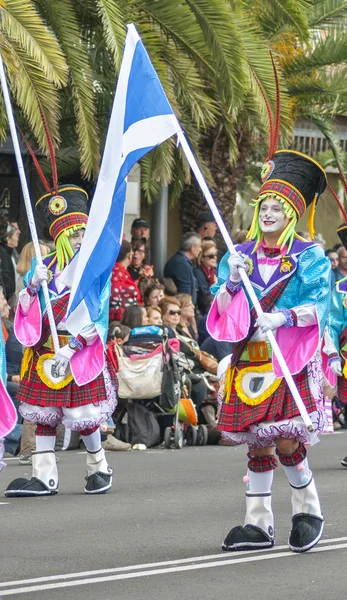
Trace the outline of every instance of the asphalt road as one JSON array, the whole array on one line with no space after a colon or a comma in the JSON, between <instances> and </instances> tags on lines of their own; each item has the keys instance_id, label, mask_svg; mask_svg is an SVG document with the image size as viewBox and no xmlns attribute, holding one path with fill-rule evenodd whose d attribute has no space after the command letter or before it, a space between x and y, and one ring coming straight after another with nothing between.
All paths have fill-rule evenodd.
<instances>
[{"instance_id":1,"label":"asphalt road","mask_svg":"<svg viewBox=\"0 0 347 600\"><path fill-rule=\"evenodd\" d=\"M114 488L108 495L91 497L83 494L85 454L73 452L59 452L60 491L57 496L45 498L8 499L0 496L1 535L0 542L0 597L45 600L109 600L113 599L132 600L219 600L223 598L239 598L243 600L273 600L346 598L347 521L346 498L347 471L338 463L347 453L347 434L324 435L318 446L309 451L310 464L314 471L326 520L323 540L316 549L304 555L295 555L288 550L287 541L291 515L289 488L282 469L276 470L273 491L273 504L276 517L276 549L245 553L221 553L221 542L230 528L244 521L244 486L242 478L246 470L245 447L221 447L185 448L181 450L151 450L144 452L108 453L110 465L115 469ZM0 478L0 494L14 477L29 474L29 469L11 460Z\"/></svg>"}]
</instances>

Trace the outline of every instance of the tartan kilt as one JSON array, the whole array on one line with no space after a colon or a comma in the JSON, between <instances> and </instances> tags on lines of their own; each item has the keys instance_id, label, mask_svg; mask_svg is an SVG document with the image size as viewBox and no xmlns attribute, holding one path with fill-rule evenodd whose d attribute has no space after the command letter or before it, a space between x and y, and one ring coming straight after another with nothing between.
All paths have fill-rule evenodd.
<instances>
[{"instance_id":1,"label":"tartan kilt","mask_svg":"<svg viewBox=\"0 0 347 600\"><path fill-rule=\"evenodd\" d=\"M36 370L36 366L40 356L44 354L53 354L50 350L42 347L34 352L32 363L22 379L17 394L17 400L31 405L55 407L61 407L72 408L107 400L103 372L91 382L83 386L78 386L74 380L61 389L55 390L48 387L40 378ZM118 390L118 382L114 366L106 357L106 365L110 373L112 383Z\"/></svg>"},{"instance_id":2,"label":"tartan kilt","mask_svg":"<svg viewBox=\"0 0 347 600\"><path fill-rule=\"evenodd\" d=\"M301 416L290 391L284 379L283 379L275 392L262 402L254 406L247 404L241 400L236 391L235 386L235 376L232 384L230 397L228 402L224 399L220 411L217 427L218 430L229 432L245 432L249 430L250 426L265 422L274 422ZM317 409L317 404L310 390L307 370L307 366L298 374L293 376L300 395L309 414ZM239 361L237 367L237 371L247 367L260 366L264 364L259 362Z\"/></svg>"}]
</instances>

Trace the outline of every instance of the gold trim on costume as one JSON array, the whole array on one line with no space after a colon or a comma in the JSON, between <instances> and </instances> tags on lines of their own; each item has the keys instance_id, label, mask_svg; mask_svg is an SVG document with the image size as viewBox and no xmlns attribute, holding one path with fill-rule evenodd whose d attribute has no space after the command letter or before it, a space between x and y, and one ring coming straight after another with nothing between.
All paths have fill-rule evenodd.
<instances>
[{"instance_id":1,"label":"gold trim on costume","mask_svg":"<svg viewBox=\"0 0 347 600\"><path fill-rule=\"evenodd\" d=\"M80 191L84 193L88 200L88 195L86 191L84 189L77 187L72 187L68 186L63 188L59 188L56 192L50 192L40 197L36 203L35 202L35 207L44 199L48 197L54 197L54 195L59 195L59 193L66 191L72 191L72 190L76 191Z\"/></svg>"},{"instance_id":2,"label":"gold trim on costume","mask_svg":"<svg viewBox=\"0 0 347 600\"><path fill-rule=\"evenodd\" d=\"M39 376L42 382L48 387L52 389L58 390L63 388L73 381L73 377L71 373L64 378L63 380L58 383L54 383L46 374L43 367L43 363L48 359L53 359L55 355L48 353L40 356L37 363L36 369Z\"/></svg>"},{"instance_id":3,"label":"gold trim on costume","mask_svg":"<svg viewBox=\"0 0 347 600\"><path fill-rule=\"evenodd\" d=\"M235 379L235 389L237 394L242 401L246 404L252 406L256 406L260 404L267 399L270 395L274 393L281 383L282 378L276 378L274 382L261 394L255 398L250 398L245 392L242 386L242 382L243 376L247 373L251 372L256 373L269 372L273 372L272 363L268 363L263 365L246 367L240 370L237 375Z\"/></svg>"}]
</instances>

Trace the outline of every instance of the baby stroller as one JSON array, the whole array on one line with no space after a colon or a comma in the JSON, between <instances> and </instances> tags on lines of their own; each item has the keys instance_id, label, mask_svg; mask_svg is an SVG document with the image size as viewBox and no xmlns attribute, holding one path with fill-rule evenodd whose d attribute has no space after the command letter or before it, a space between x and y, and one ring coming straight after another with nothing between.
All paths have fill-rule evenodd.
<instances>
[{"instance_id":1,"label":"baby stroller","mask_svg":"<svg viewBox=\"0 0 347 600\"><path fill-rule=\"evenodd\" d=\"M189 388L185 381L185 365L181 365L178 359L179 349L179 341L174 337L169 337L169 329L157 326L133 328L129 341L122 346L123 355L120 359L121 367L118 373L119 383L119 396L128 399L144 401L146 408L155 413L160 424L171 420L172 424L165 427L162 437L167 448L182 448L185 437L189 446L195 444L199 438L198 431L196 410L189 396ZM204 442L207 435L203 429L200 438Z\"/></svg>"}]
</instances>

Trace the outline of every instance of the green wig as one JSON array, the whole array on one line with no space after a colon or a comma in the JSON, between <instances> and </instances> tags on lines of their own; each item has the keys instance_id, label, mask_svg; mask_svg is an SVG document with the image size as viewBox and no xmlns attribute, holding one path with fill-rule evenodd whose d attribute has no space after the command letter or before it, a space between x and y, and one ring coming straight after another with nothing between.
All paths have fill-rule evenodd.
<instances>
[{"instance_id":1,"label":"green wig","mask_svg":"<svg viewBox=\"0 0 347 600\"><path fill-rule=\"evenodd\" d=\"M297 213L288 201L274 193L268 193L268 192L259 196L255 202L249 204L255 208L254 214L250 229L246 237L251 240L256 240L254 251L257 249L263 238L263 233L259 225L259 211L261 202L266 198L269 197L279 201L282 205L285 216L289 219L289 222L284 230L281 234L278 240L278 244L282 250L286 244L288 247L288 252L291 248L295 235L295 228L298 220Z\"/></svg>"},{"instance_id":2,"label":"green wig","mask_svg":"<svg viewBox=\"0 0 347 600\"><path fill-rule=\"evenodd\" d=\"M86 225L84 224L77 224L79 225L74 225L62 231L56 240L55 244L56 246L56 258L60 272L61 272L70 261L74 255L74 252L70 243L69 238L72 234L81 229L85 229Z\"/></svg>"}]
</instances>

